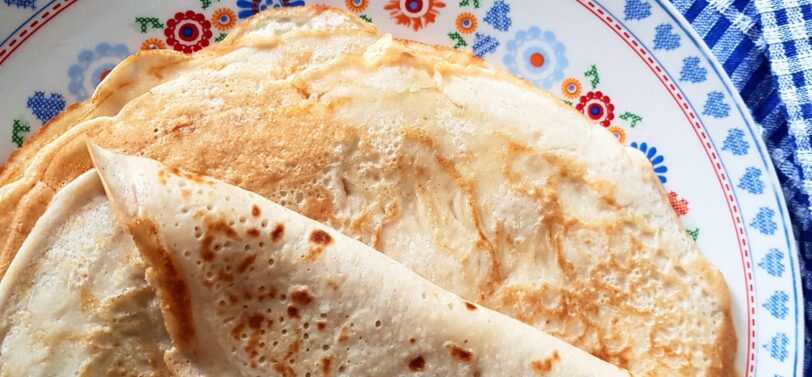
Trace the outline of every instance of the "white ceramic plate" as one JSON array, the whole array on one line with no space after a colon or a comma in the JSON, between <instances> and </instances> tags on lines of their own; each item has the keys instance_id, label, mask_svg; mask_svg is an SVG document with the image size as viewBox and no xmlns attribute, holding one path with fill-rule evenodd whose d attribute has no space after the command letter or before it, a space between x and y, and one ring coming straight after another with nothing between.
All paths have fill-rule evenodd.
<instances>
[{"instance_id":1,"label":"white ceramic plate","mask_svg":"<svg viewBox=\"0 0 812 377\"><path fill-rule=\"evenodd\" d=\"M738 344L736 365L743 376L800 376L803 356L802 299L795 247L784 201L773 168L752 118L718 63L670 4L659 0L338 0L178 0L174 1L2 0L0 8L0 162L51 117L72 103L86 99L104 76L122 58L142 48L169 48L190 52L218 42L242 19L268 7L322 3L347 8L396 36L468 49L554 93L592 118L598 127L609 127L624 144L643 150L671 195L672 204L703 252L722 270L731 289Z\"/></svg>"}]
</instances>

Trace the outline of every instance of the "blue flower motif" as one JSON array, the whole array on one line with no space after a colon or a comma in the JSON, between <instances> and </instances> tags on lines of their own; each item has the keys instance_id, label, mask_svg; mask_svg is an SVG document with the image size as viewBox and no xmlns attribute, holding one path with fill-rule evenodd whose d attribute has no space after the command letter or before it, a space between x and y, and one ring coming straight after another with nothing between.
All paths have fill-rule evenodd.
<instances>
[{"instance_id":1,"label":"blue flower motif","mask_svg":"<svg viewBox=\"0 0 812 377\"><path fill-rule=\"evenodd\" d=\"M565 55L565 46L555 38L554 32L544 31L537 27L532 27L526 30L521 30L517 32L513 40L508 41L506 45L507 52L502 61L510 71L530 81L535 85L542 88L548 89L564 78L564 71L568 65L568 61Z\"/></svg>"},{"instance_id":2,"label":"blue flower motif","mask_svg":"<svg viewBox=\"0 0 812 377\"><path fill-rule=\"evenodd\" d=\"M275 8L291 6L301 6L305 5L305 0L238 0L236 4L239 9L238 16L241 20L252 16L257 13L265 10L269 8Z\"/></svg>"},{"instance_id":3,"label":"blue flower motif","mask_svg":"<svg viewBox=\"0 0 812 377\"><path fill-rule=\"evenodd\" d=\"M75 96L76 101L84 101L108 73L122 60L130 54L128 47L124 44L119 44L113 45L102 42L97 45L95 49L88 49L80 51L78 55L77 62L69 67L68 74L70 81L68 87L68 91Z\"/></svg>"},{"instance_id":4,"label":"blue flower motif","mask_svg":"<svg viewBox=\"0 0 812 377\"><path fill-rule=\"evenodd\" d=\"M633 148L639 149L649 160L653 166L653 170L659 179L661 183L666 183L667 181L665 174L668 170L667 166L664 163L664 157L657 154L657 148L649 145L645 142L639 143L633 142L629 145Z\"/></svg>"}]
</instances>

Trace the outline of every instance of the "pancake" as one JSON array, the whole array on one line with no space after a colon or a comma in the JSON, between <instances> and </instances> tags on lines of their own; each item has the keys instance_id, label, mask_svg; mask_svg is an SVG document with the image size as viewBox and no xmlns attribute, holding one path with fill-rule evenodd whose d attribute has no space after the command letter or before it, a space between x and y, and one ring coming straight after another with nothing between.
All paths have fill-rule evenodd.
<instances>
[{"instance_id":1,"label":"pancake","mask_svg":"<svg viewBox=\"0 0 812 377\"><path fill-rule=\"evenodd\" d=\"M173 373L178 376L279 375L411 376L416 375L453 376L628 376L629 374L574 347L514 319L470 303L434 285L392 259L345 235L256 195L212 179L163 166L153 160L124 156L91 147L94 161L120 223L131 233L147 267L147 278L157 294L173 346L166 356Z\"/></svg>"},{"instance_id":2,"label":"pancake","mask_svg":"<svg viewBox=\"0 0 812 377\"><path fill-rule=\"evenodd\" d=\"M17 233L7 240L2 254L8 261L16 252L15 239L22 239L56 190L92 166L83 144L89 137L103 147L147 157L213 177L254 192L334 228L386 254L436 284L470 301L516 318L639 375L732 376L736 339L731 324L729 294L722 275L704 258L683 229L647 159L638 151L621 146L611 135L553 97L469 54L400 40L365 30L320 33L344 35L344 49L305 66L272 76L260 68L285 37L265 37L260 33L234 33L251 41L251 45L223 50L123 105L115 116L97 118L72 127L37 153L20 178L23 200L0 196L0 205L11 209L1 220L13 223ZM300 50L318 49L317 44L307 44ZM274 12L261 16L271 21Z\"/></svg>"},{"instance_id":3,"label":"pancake","mask_svg":"<svg viewBox=\"0 0 812 377\"><path fill-rule=\"evenodd\" d=\"M26 241L0 283L0 377L72 376L169 376L169 371L163 362L163 354L171 346L154 293L144 278L144 266L130 235L124 232L117 224L96 172L92 171L82 175L59 192Z\"/></svg>"},{"instance_id":4,"label":"pancake","mask_svg":"<svg viewBox=\"0 0 812 377\"><path fill-rule=\"evenodd\" d=\"M102 82L88 101L74 105L53 119L21 148L14 153L0 171L0 228L9 230L0 234L0 276L4 272L14 255L55 192L82 172L87 170L88 161L53 161L72 127L80 123L116 115L126 103L150 91L154 87L173 78L183 77L186 72L200 72L226 69L240 71L250 70L266 79L284 78L292 72L331 58L333 54L360 49L377 39L373 28L365 21L331 8L310 7L293 10L283 9L255 17L245 22L225 40L192 56L173 51L160 50L137 53L124 60Z\"/></svg>"},{"instance_id":5,"label":"pancake","mask_svg":"<svg viewBox=\"0 0 812 377\"><path fill-rule=\"evenodd\" d=\"M365 21L334 8L313 6L295 9L289 8L275 9L271 12L262 13L242 22L239 27L230 33L231 37L217 44L190 55L168 50L156 50L136 52L120 63L106 77L87 101L75 104L53 118L26 142L25 146L14 151L5 164L0 169L0 187L20 178L25 168L30 164L41 148L51 142L71 127L83 121L99 117L115 115L127 102L149 91L152 87L200 66L204 60L217 58L236 49L250 47L251 41L259 37L261 43L267 47L276 43L280 44L265 61L268 65L254 68L278 73L280 68L297 69L308 65L307 56L319 47L324 51L341 52L341 48L330 38L319 31L338 32L352 30L375 32L375 28ZM295 36L304 36L302 48L296 48ZM306 42L313 42L321 37L327 37L316 46ZM287 38L281 42L274 38Z\"/></svg>"}]
</instances>

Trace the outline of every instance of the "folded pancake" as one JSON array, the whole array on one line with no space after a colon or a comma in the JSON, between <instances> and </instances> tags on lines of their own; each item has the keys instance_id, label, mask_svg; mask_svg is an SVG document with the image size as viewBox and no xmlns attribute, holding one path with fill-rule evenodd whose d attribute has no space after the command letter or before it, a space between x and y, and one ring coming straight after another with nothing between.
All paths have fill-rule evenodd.
<instances>
[{"instance_id":1,"label":"folded pancake","mask_svg":"<svg viewBox=\"0 0 812 377\"><path fill-rule=\"evenodd\" d=\"M222 42L191 56L169 50L142 51L127 58L114 69L97 88L93 96L85 102L74 105L54 118L20 149L14 153L0 171L0 228L9 230L0 234L0 277L56 191L90 167L87 158L75 160L70 157L77 149L63 151L65 141L86 131L93 120L116 115L129 101L148 93L159 84L185 76L189 72L195 73L216 71L243 72L249 71L258 77L257 81L286 78L293 72L332 58L345 52L361 51L377 39L374 28L367 22L344 12L325 7L302 7L301 9L287 8L262 14L243 23ZM252 92L255 88L242 88L244 96ZM218 101L209 98L206 102L215 106ZM80 131L72 129L81 123Z\"/></svg>"},{"instance_id":2,"label":"folded pancake","mask_svg":"<svg viewBox=\"0 0 812 377\"><path fill-rule=\"evenodd\" d=\"M98 118L75 126L43 148L24 171L26 201L9 202L0 187L0 206L11 208L0 220L12 222L17 233L6 242L1 255L9 259L18 250L13 241L28 236L27 225L36 219L54 191L91 167L84 144L87 137L107 148L148 157L237 185L328 225L388 255L434 283L466 299L511 316L638 374L666 375L731 376L736 343L731 322L729 296L723 277L701 254L682 227L647 159L636 150L624 148L609 134L551 96L473 56L447 49L400 41L365 30L341 31L344 49L278 76L261 69L286 37L264 39L261 34L244 33L251 46L203 59L205 68L186 71L126 103L115 116ZM318 44L301 44L301 56L317 56Z\"/></svg>"},{"instance_id":3,"label":"folded pancake","mask_svg":"<svg viewBox=\"0 0 812 377\"><path fill-rule=\"evenodd\" d=\"M171 346L155 296L144 278L144 266L130 235L125 233L117 224L96 172L90 171L75 180L58 193L22 247L0 283L0 377L72 376L167 376L169 372L163 362L163 354Z\"/></svg>"},{"instance_id":4,"label":"folded pancake","mask_svg":"<svg viewBox=\"0 0 812 377\"><path fill-rule=\"evenodd\" d=\"M157 294L173 346L166 356L173 373L180 376L283 375L410 376L414 374L444 376L628 376L623 371L553 337L506 316L475 305L432 284L390 258L334 230L245 190L202 176L167 167L146 158L124 156L93 147L93 158L120 223L131 233L147 267L147 278Z\"/></svg>"},{"instance_id":5,"label":"folded pancake","mask_svg":"<svg viewBox=\"0 0 812 377\"><path fill-rule=\"evenodd\" d=\"M191 55L169 50L154 50L137 52L120 63L105 78L88 100L73 105L53 118L33 137L26 141L25 147L15 150L8 160L0 169L0 186L20 179L24 170L38 154L39 149L53 141L68 129L83 121L104 116L113 116L129 101L147 92L154 86L181 75L187 71L202 67L216 69L211 60L218 61L220 67L236 62L229 54L239 50L243 54L271 52L270 56L264 56L266 65L254 68L274 74L279 74L285 70L301 69L331 53L341 53L344 49L334 37L350 30L375 32L375 28L365 21L345 12L329 7L312 6L295 8L280 8L251 17L229 33L229 37L217 44ZM254 43L263 47L274 46L274 51L266 48L253 49ZM313 51L322 52L313 55Z\"/></svg>"}]
</instances>

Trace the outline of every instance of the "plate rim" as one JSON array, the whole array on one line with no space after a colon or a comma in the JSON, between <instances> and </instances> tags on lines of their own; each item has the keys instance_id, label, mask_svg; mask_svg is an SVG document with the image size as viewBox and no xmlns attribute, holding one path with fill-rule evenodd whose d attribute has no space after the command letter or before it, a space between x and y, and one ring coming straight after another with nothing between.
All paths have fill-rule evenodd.
<instances>
[{"instance_id":1,"label":"plate rim","mask_svg":"<svg viewBox=\"0 0 812 377\"><path fill-rule=\"evenodd\" d=\"M719 78L725 91L743 120L757 152L769 181L770 188L774 191L774 198L768 199L776 201L776 209L782 222L783 236L786 241L789 267L791 271L793 298L795 305L795 340L793 348L793 374L797 375L802 372L805 350L803 342L805 334L804 309L805 303L802 288L803 281L800 274L800 259L797 259L799 250L787 204L777 173L761 133L761 127L753 118L751 113L717 58L691 25L669 0L654 0L657 6L663 10L667 16L676 23L689 40L704 57L713 73ZM33 18L60 0L52 0L47 2L30 17L24 21L1 42L1 47L22 28L28 25ZM616 0L592 0L611 14L613 18L631 33L630 29L622 17L617 17L600 3ZM657 61L657 65L664 66L650 48L649 42L635 36ZM53 17L79 0L61 0L68 5L59 10ZM749 242L751 238L748 226L744 223L745 237ZM736 190L731 190L735 198L734 203L739 204L740 200ZM728 174L725 166L724 171L732 184L734 179ZM324 0L308 0L308 3L317 3ZM0 65L6 60L0 55ZM687 100L693 111L694 104ZM724 165L724 161L720 156L719 161ZM751 249L750 260L754 256ZM666 74L673 76L667 69ZM19 43L15 48L20 46L25 43ZM717 142L713 144L715 151ZM12 50L5 58L11 55ZM513 0L520 2L526 0ZM759 305L754 303L754 308ZM780 236L780 232L775 233Z\"/></svg>"},{"instance_id":2,"label":"plate rim","mask_svg":"<svg viewBox=\"0 0 812 377\"><path fill-rule=\"evenodd\" d=\"M670 1L654 0L679 26L685 34L702 53L709 63L716 76L721 79L724 89L735 105L736 109L745 121L746 128L754 142L758 154L769 175L771 186L775 194L776 207L783 222L784 237L786 241L789 262L789 266L792 270L792 288L796 305L795 327L796 333L794 350L793 375L803 374L803 362L805 354L804 344L799 344L799 339L802 343L805 332L805 322L799 319L804 317L804 309L805 303L802 289L799 284L801 280L800 271L800 262L795 259L798 254L797 240L792 229L793 224L790 218L784 194L773 163L760 130L761 126L755 121L749 109L732 82L728 74L722 69L722 65L704 41L674 5ZM739 202L738 196L734 190L735 202ZM746 233L746 237L749 241L750 236Z\"/></svg>"}]
</instances>

